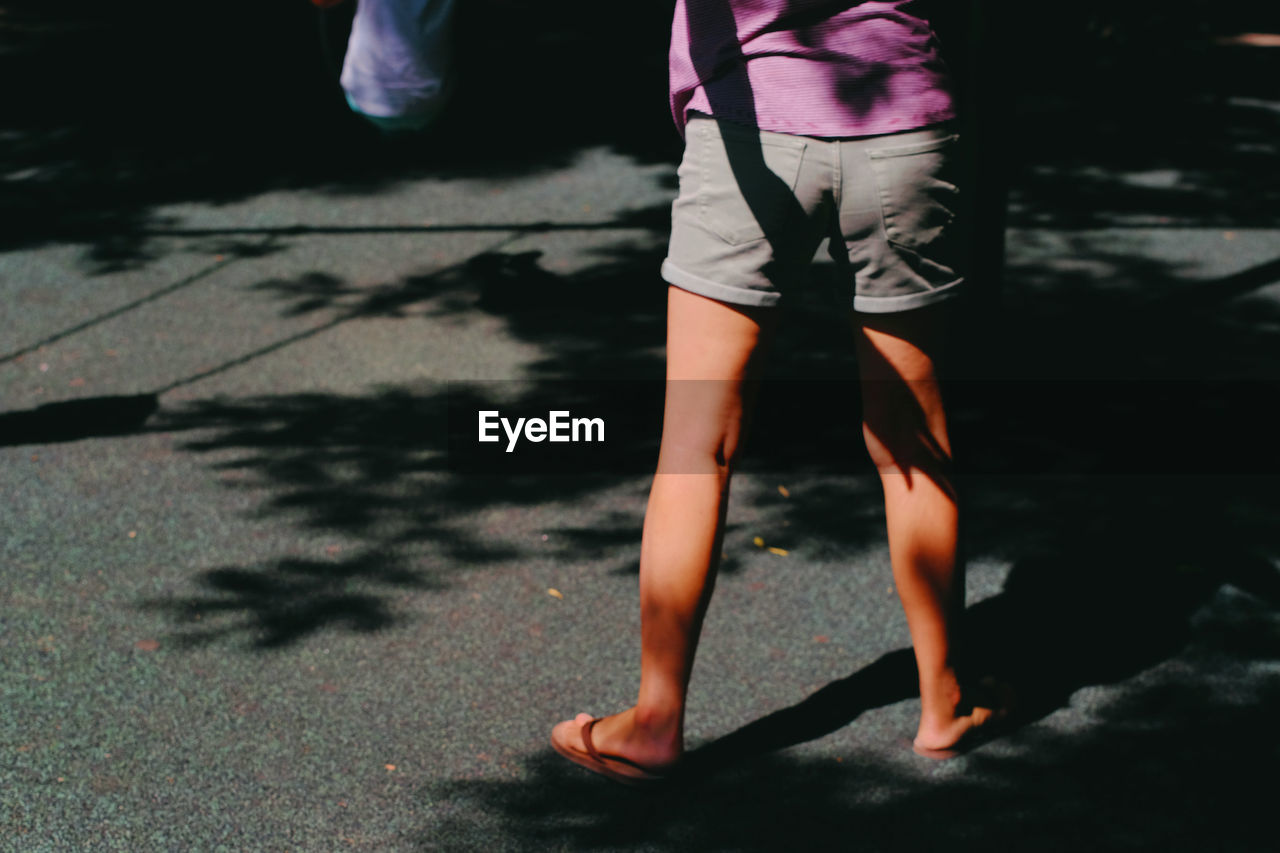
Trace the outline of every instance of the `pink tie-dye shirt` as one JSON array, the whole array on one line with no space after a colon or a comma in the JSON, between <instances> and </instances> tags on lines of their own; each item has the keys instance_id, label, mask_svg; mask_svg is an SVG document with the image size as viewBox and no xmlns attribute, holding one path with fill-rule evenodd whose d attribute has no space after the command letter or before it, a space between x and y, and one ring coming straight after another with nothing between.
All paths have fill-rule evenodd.
<instances>
[{"instance_id":1,"label":"pink tie-dye shirt","mask_svg":"<svg viewBox=\"0 0 1280 853\"><path fill-rule=\"evenodd\" d=\"M682 134L688 112L698 112L771 131L821 137L867 136L911 130L954 118L954 104L946 70L922 0L859 2L852 0L677 0L670 49L670 96L672 115Z\"/></svg>"}]
</instances>

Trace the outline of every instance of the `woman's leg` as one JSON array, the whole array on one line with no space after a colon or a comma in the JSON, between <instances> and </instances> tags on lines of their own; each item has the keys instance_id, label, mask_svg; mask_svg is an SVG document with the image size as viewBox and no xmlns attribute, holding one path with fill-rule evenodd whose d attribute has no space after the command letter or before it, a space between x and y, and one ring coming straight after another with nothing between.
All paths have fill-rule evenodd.
<instances>
[{"instance_id":1,"label":"woman's leg","mask_svg":"<svg viewBox=\"0 0 1280 853\"><path fill-rule=\"evenodd\" d=\"M918 666L922 706L915 746L927 750L941 750L953 746L969 729L990 717L990 709L965 707L956 670L956 635L963 604L963 580L957 560L958 514L945 412L936 371L944 330L941 310L933 308L888 315L856 314L854 318L864 406L863 429L867 447L879 473L884 491L890 553L895 581L907 619Z\"/></svg>"},{"instance_id":2,"label":"woman's leg","mask_svg":"<svg viewBox=\"0 0 1280 853\"><path fill-rule=\"evenodd\" d=\"M688 685L703 618L715 581L731 474L743 436L746 412L750 405L748 380L775 322L773 310L735 307L670 286L668 307L667 384L663 431L658 468L648 502L642 540L640 569L641 631L641 676L637 705L597 723L592 732L595 747L603 754L621 755L648 768L673 763L683 753L683 719ZM552 738L581 750L581 728L588 715L557 725Z\"/></svg>"}]
</instances>

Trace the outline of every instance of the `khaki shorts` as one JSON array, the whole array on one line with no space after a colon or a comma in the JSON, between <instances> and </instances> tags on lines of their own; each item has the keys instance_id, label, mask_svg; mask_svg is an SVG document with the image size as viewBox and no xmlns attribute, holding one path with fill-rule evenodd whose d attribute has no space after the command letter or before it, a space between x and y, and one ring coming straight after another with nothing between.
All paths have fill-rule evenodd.
<instances>
[{"instance_id":1,"label":"khaki shorts","mask_svg":"<svg viewBox=\"0 0 1280 853\"><path fill-rule=\"evenodd\" d=\"M808 279L807 271L823 238L830 238L829 251L851 293L854 310L883 314L920 308L953 296L963 279L956 273L955 216L958 190L952 180L956 136L943 126L874 137L823 139L762 131L696 114L687 124L685 153L679 168L679 194L674 204L669 252L661 270L664 279L677 287L721 301L740 305L771 306Z\"/></svg>"}]
</instances>

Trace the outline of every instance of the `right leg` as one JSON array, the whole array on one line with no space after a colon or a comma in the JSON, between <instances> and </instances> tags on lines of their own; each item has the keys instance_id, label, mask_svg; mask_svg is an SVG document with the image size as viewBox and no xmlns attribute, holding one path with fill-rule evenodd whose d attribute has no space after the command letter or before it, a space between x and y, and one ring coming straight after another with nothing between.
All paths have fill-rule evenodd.
<instances>
[{"instance_id":1,"label":"right leg","mask_svg":"<svg viewBox=\"0 0 1280 853\"><path fill-rule=\"evenodd\" d=\"M669 288L666 404L658 470L650 493L641 546L640 590L641 608L641 679L636 706L600 721L591 734L596 748L603 754L621 755L648 768L672 764L683 752L683 720L688 685L702 623L715 581L731 474L742 441L749 398L749 380L775 322L774 310L732 306L673 287ZM581 750L581 730L585 717L557 725L552 738Z\"/></svg>"}]
</instances>

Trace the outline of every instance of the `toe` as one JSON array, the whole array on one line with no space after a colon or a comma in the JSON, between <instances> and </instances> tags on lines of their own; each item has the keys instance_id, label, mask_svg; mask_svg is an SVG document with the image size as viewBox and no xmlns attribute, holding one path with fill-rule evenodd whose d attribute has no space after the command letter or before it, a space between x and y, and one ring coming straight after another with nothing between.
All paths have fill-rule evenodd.
<instances>
[{"instance_id":1,"label":"toe","mask_svg":"<svg viewBox=\"0 0 1280 853\"><path fill-rule=\"evenodd\" d=\"M552 731L551 738L553 742L580 752L585 752L585 746L581 734L583 725L593 719L591 715L584 713L580 713L572 720L563 721L555 726Z\"/></svg>"}]
</instances>

